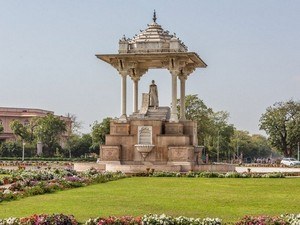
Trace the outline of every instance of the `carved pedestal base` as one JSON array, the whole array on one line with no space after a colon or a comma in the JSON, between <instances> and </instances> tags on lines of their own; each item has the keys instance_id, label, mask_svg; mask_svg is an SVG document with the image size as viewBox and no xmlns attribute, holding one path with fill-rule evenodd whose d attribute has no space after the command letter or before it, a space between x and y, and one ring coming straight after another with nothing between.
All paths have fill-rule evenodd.
<instances>
[{"instance_id":1,"label":"carved pedestal base","mask_svg":"<svg viewBox=\"0 0 300 225\"><path fill-rule=\"evenodd\" d=\"M182 135L183 133L183 124L179 123L166 123L165 126L165 134L170 135L168 134Z\"/></svg>"},{"instance_id":2,"label":"carved pedestal base","mask_svg":"<svg viewBox=\"0 0 300 225\"><path fill-rule=\"evenodd\" d=\"M100 159L101 161L118 162L118 164L120 164L121 146L114 146L103 145L100 149Z\"/></svg>"}]
</instances>

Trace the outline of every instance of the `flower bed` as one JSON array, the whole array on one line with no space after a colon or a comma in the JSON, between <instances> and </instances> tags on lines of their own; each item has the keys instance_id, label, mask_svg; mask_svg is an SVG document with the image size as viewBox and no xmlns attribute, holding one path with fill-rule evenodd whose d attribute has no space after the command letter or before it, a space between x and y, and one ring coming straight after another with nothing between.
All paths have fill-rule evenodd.
<instances>
[{"instance_id":1,"label":"flower bed","mask_svg":"<svg viewBox=\"0 0 300 225\"><path fill-rule=\"evenodd\" d=\"M264 173L266 174L258 173L250 173L252 172L247 173L229 172L225 173L211 172L206 171L202 172L192 172L192 171L187 173L165 172L161 172L145 173L139 174L136 176L140 176L161 177L181 177L202 178L284 178L286 174L278 172L272 173Z\"/></svg>"},{"instance_id":2,"label":"flower bed","mask_svg":"<svg viewBox=\"0 0 300 225\"><path fill-rule=\"evenodd\" d=\"M244 217L239 221L234 224L237 225L299 225L300 223L300 214L285 214L287 215L276 216L270 217L272 216L248 216L248 215Z\"/></svg>"},{"instance_id":3,"label":"flower bed","mask_svg":"<svg viewBox=\"0 0 300 225\"><path fill-rule=\"evenodd\" d=\"M216 225L229 224L229 223L223 223L221 219L217 218L191 218L182 216L176 217L168 216L164 214L160 215L153 214L149 214L142 217L123 216L121 217L116 217L112 216L105 218L100 217L88 219L84 224L87 225ZM77 225L78 223L73 215L55 214L50 215L44 214L38 215L33 215L29 217L20 218L16 218L0 219L0 225ZM246 216L239 221L235 223L231 223L230 224L241 225L300 225L300 214L286 214L288 215L276 216L271 217L269 216Z\"/></svg>"},{"instance_id":4,"label":"flower bed","mask_svg":"<svg viewBox=\"0 0 300 225\"><path fill-rule=\"evenodd\" d=\"M85 172L76 172L75 170L65 169L45 169L47 170L29 171L26 170L10 171L10 177L4 177L0 180L0 184L10 184L9 187L0 187L0 201L7 201L12 200L23 197L55 192L55 191L84 186L94 183L102 183L126 177L121 173L107 173L109 172L101 173L95 169L91 169Z\"/></svg>"},{"instance_id":5,"label":"flower bed","mask_svg":"<svg viewBox=\"0 0 300 225\"><path fill-rule=\"evenodd\" d=\"M78 223L73 216L69 215L59 214L48 215L46 214L42 214L38 215L33 215L29 217L20 218L11 218L0 220L0 225L77 225Z\"/></svg>"}]
</instances>

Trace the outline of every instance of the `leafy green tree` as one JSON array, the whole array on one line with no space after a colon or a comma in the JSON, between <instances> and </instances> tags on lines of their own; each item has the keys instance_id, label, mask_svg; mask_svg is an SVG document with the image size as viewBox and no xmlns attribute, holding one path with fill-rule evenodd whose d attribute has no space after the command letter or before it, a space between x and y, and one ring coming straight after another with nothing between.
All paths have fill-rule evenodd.
<instances>
[{"instance_id":1,"label":"leafy green tree","mask_svg":"<svg viewBox=\"0 0 300 225\"><path fill-rule=\"evenodd\" d=\"M220 160L227 159L229 156L231 137L233 136L234 132L234 127L233 125L228 123L229 115L229 113L224 111L219 111L214 113L213 112L212 119L213 121L212 128L214 132L210 135L209 136L213 141L211 146L208 146L209 149L211 149L211 157L216 158Z\"/></svg>"},{"instance_id":2,"label":"leafy green tree","mask_svg":"<svg viewBox=\"0 0 300 225\"><path fill-rule=\"evenodd\" d=\"M71 129L68 130L69 133L70 131L69 137L72 134L77 134L79 135L81 133L80 130L82 127L82 122L80 121L78 121L77 116L73 114L69 113L68 114L67 112L66 117L70 118L71 122Z\"/></svg>"},{"instance_id":3,"label":"leafy green tree","mask_svg":"<svg viewBox=\"0 0 300 225\"><path fill-rule=\"evenodd\" d=\"M269 137L268 139L271 145L281 152L286 156L293 156L294 151L297 149L297 144L300 140L300 102L292 101L294 100L290 100L285 102L278 102L271 106L267 108L265 113L261 115L260 122L260 129L265 130Z\"/></svg>"},{"instance_id":4,"label":"leafy green tree","mask_svg":"<svg viewBox=\"0 0 300 225\"><path fill-rule=\"evenodd\" d=\"M233 154L232 155L240 157L242 153L244 159L245 158L252 158L250 159L259 158L268 158L272 155L276 155L276 152L274 152L268 142L266 137L262 136L264 135L256 134L250 135L248 131L236 130L234 130L234 135L232 136L231 145L232 150Z\"/></svg>"},{"instance_id":5,"label":"leafy green tree","mask_svg":"<svg viewBox=\"0 0 300 225\"><path fill-rule=\"evenodd\" d=\"M34 131L37 125L37 120L36 118L32 118L29 122L30 123L25 125L20 122L21 121L15 120L14 120L10 123L10 127L13 132L17 137L23 141L30 143L31 143L35 140L35 136Z\"/></svg>"},{"instance_id":6,"label":"leafy green tree","mask_svg":"<svg viewBox=\"0 0 300 225\"><path fill-rule=\"evenodd\" d=\"M266 158L271 156L278 155L271 147L266 137L262 135L257 134L253 134L251 137L252 145L253 150L251 152L252 154L248 156L250 157L253 158Z\"/></svg>"},{"instance_id":7,"label":"leafy green tree","mask_svg":"<svg viewBox=\"0 0 300 225\"><path fill-rule=\"evenodd\" d=\"M0 134L3 133L4 129L3 125L1 123L0 125Z\"/></svg>"},{"instance_id":8,"label":"leafy green tree","mask_svg":"<svg viewBox=\"0 0 300 225\"><path fill-rule=\"evenodd\" d=\"M73 134L68 140L67 145L68 146L67 150L69 150L66 152L70 152L72 157L82 157L86 154L88 154L92 152L92 144L93 146L92 138L90 134L84 134L81 136L77 134ZM97 153L99 153L99 148L98 151Z\"/></svg>"},{"instance_id":9,"label":"leafy green tree","mask_svg":"<svg viewBox=\"0 0 300 225\"><path fill-rule=\"evenodd\" d=\"M186 95L185 100L185 104L186 108L185 115L187 120L197 121L197 127L198 141L199 145L204 145L204 141L206 136L212 134L213 134L214 131L212 126L213 122L212 118L213 112L213 110L205 105L205 103L200 99L199 99L197 95ZM177 103L177 109L179 113L180 111L180 101L178 98Z\"/></svg>"},{"instance_id":10,"label":"leafy green tree","mask_svg":"<svg viewBox=\"0 0 300 225\"><path fill-rule=\"evenodd\" d=\"M99 145L104 144L105 142L105 138L106 134L109 134L110 130L110 122L112 118L108 117L106 118L104 118L100 124L98 121L95 121L92 126L92 130L91 134L93 143L93 147L96 149L99 149Z\"/></svg>"},{"instance_id":11,"label":"leafy green tree","mask_svg":"<svg viewBox=\"0 0 300 225\"><path fill-rule=\"evenodd\" d=\"M66 133L66 126L65 122L58 117L55 116L51 114L46 115L48 116L38 118L37 121L37 125L35 129L35 134L38 140L42 142L45 148L45 154L49 156L53 156L56 152L56 150L61 148L59 144L61 134L62 135L65 131Z\"/></svg>"},{"instance_id":12,"label":"leafy green tree","mask_svg":"<svg viewBox=\"0 0 300 225\"><path fill-rule=\"evenodd\" d=\"M186 111L185 115L187 120L192 120L197 122L197 127L198 141L199 145L205 146L206 151L210 156L213 160L222 159L226 158L230 149L229 143L230 143L234 128L233 125L228 123L229 116L229 112L222 111L214 112L212 108L208 107L197 95L187 95L185 98ZM178 100L177 105L178 113L180 110L180 100Z\"/></svg>"},{"instance_id":13,"label":"leafy green tree","mask_svg":"<svg viewBox=\"0 0 300 225\"><path fill-rule=\"evenodd\" d=\"M13 141L9 141L1 144L0 149L0 156L3 157L21 157L22 155L22 146L20 142Z\"/></svg>"}]
</instances>

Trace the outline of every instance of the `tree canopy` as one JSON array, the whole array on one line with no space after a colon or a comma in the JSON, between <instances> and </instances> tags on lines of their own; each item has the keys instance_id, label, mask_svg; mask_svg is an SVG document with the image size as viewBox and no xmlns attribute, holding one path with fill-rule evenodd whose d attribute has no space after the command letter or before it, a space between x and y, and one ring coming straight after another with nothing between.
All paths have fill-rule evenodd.
<instances>
[{"instance_id":1,"label":"tree canopy","mask_svg":"<svg viewBox=\"0 0 300 225\"><path fill-rule=\"evenodd\" d=\"M55 151L56 148L60 146L59 143L60 137L65 131L66 133L66 123L58 117L55 116L51 114L46 115L48 116L38 118L37 121L37 125L35 130L35 134L38 140L42 142L44 146L48 149L48 154L50 155L54 155Z\"/></svg>"},{"instance_id":2,"label":"tree canopy","mask_svg":"<svg viewBox=\"0 0 300 225\"><path fill-rule=\"evenodd\" d=\"M284 102L276 102L274 105L267 108L265 113L261 115L260 122L260 129L265 130L269 137L268 139L271 145L281 152L286 156L293 156L294 152L297 147L297 143L300 142L300 102L294 101L295 100L291 100Z\"/></svg>"},{"instance_id":3,"label":"tree canopy","mask_svg":"<svg viewBox=\"0 0 300 225\"><path fill-rule=\"evenodd\" d=\"M19 138L23 141L30 143L31 143L35 140L35 136L34 131L37 125L37 120L36 118L32 118L29 122L28 124L24 124L17 120L13 120L10 124L10 127L13 133Z\"/></svg>"},{"instance_id":4,"label":"tree canopy","mask_svg":"<svg viewBox=\"0 0 300 225\"><path fill-rule=\"evenodd\" d=\"M234 126L228 123L229 113L224 111L220 111L214 112L212 108L208 107L203 101L204 100L199 99L197 95L187 95L185 99L186 109L186 119L196 121L197 125L198 141L199 145L203 145L212 158L216 159L221 158L225 158L230 147L229 144L234 131ZM180 100L178 100L177 108L179 113L180 109Z\"/></svg>"},{"instance_id":5,"label":"tree canopy","mask_svg":"<svg viewBox=\"0 0 300 225\"><path fill-rule=\"evenodd\" d=\"M104 118L100 124L98 121L93 122L91 134L93 142L94 148L97 146L98 146L105 143L105 138L106 134L109 134L110 130L110 122L112 118L109 117L105 118Z\"/></svg>"}]
</instances>

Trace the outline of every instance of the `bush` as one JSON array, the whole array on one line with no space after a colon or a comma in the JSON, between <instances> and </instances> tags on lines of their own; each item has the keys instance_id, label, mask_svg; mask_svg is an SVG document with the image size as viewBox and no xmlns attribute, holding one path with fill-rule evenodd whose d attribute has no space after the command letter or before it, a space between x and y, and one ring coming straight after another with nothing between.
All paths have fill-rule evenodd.
<instances>
[{"instance_id":1,"label":"bush","mask_svg":"<svg viewBox=\"0 0 300 225\"><path fill-rule=\"evenodd\" d=\"M142 224L145 225L192 225L221 225L222 223L222 221L220 219L216 218L208 218L202 219L198 218L194 219L195 218L182 217L184 216L176 217L167 216L164 214L160 215L152 214L147 214L149 215L144 215L142 218Z\"/></svg>"},{"instance_id":2,"label":"bush","mask_svg":"<svg viewBox=\"0 0 300 225\"><path fill-rule=\"evenodd\" d=\"M278 173L273 173L265 174L261 177L270 178L284 178L285 177L283 173L277 172Z\"/></svg>"},{"instance_id":3,"label":"bush","mask_svg":"<svg viewBox=\"0 0 300 225\"><path fill-rule=\"evenodd\" d=\"M199 175L199 177L210 178L215 178L219 177L219 173L215 172L201 172Z\"/></svg>"},{"instance_id":4,"label":"bush","mask_svg":"<svg viewBox=\"0 0 300 225\"><path fill-rule=\"evenodd\" d=\"M299 225L300 223L300 213L298 214L290 214L282 215L281 217L285 220L291 225Z\"/></svg>"},{"instance_id":5,"label":"bush","mask_svg":"<svg viewBox=\"0 0 300 225\"><path fill-rule=\"evenodd\" d=\"M43 194L46 193L51 193L60 190L71 188L81 187L93 183L101 183L119 179L126 177L124 174L119 172L115 173L102 173L96 170L92 170L85 172L76 172L75 170L65 169L47 169L45 170L41 170L35 171L25 170L11 171L11 177L9 177L11 185L7 190L3 189L0 189L0 202L5 200L7 201L16 199L18 197L23 197Z\"/></svg>"},{"instance_id":6,"label":"bush","mask_svg":"<svg viewBox=\"0 0 300 225\"><path fill-rule=\"evenodd\" d=\"M19 224L22 225L77 225L78 223L72 215L57 214L49 215L45 214L42 214L38 215L33 215L29 217L21 218Z\"/></svg>"},{"instance_id":7,"label":"bush","mask_svg":"<svg viewBox=\"0 0 300 225\"><path fill-rule=\"evenodd\" d=\"M288 225L289 223L282 218L278 217L262 216L246 216L236 223L236 225Z\"/></svg>"},{"instance_id":8,"label":"bush","mask_svg":"<svg viewBox=\"0 0 300 225\"><path fill-rule=\"evenodd\" d=\"M20 223L20 222L18 218L9 217L11 218L3 219L5 220L0 219L0 225L19 225Z\"/></svg>"}]
</instances>

